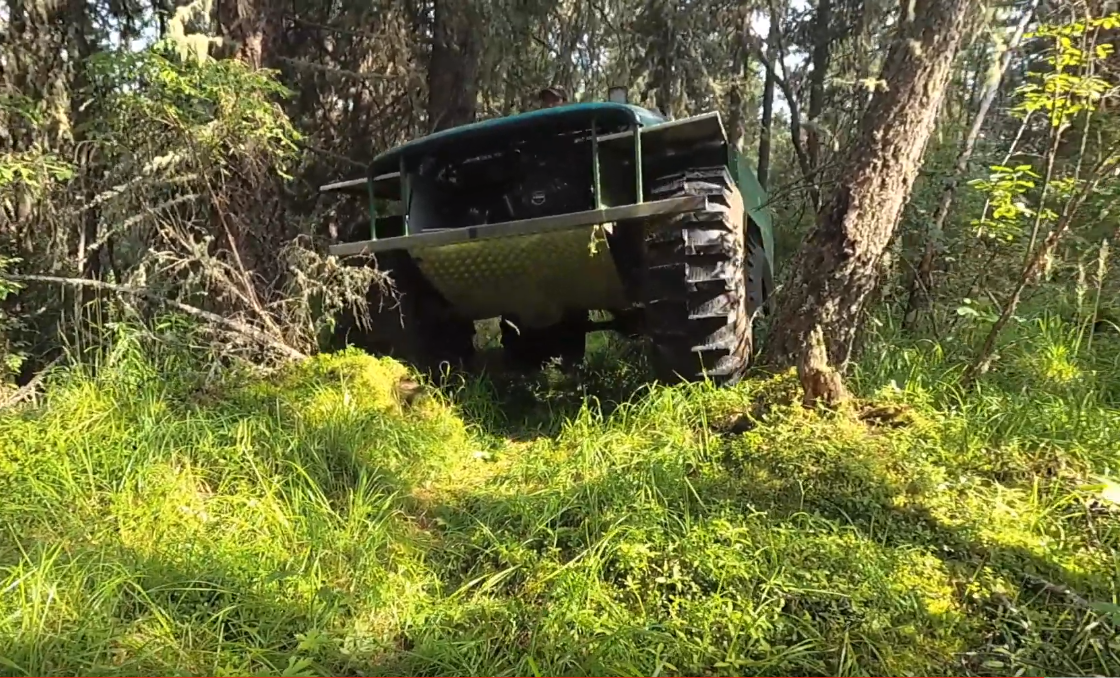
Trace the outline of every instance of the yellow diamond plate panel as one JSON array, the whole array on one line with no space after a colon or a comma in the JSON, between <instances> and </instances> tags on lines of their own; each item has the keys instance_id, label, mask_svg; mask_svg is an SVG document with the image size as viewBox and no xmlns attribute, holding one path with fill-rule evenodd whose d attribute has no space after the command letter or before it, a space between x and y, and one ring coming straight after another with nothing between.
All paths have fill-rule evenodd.
<instances>
[{"instance_id":1,"label":"yellow diamond plate panel","mask_svg":"<svg viewBox=\"0 0 1120 678\"><path fill-rule=\"evenodd\" d=\"M543 326L557 321L565 309L592 310L628 307L622 285L605 242L600 238L593 253L591 249L593 226L568 230L467 242L412 250L412 254L421 270L443 296L462 314L474 320L516 313L527 326Z\"/></svg>"}]
</instances>

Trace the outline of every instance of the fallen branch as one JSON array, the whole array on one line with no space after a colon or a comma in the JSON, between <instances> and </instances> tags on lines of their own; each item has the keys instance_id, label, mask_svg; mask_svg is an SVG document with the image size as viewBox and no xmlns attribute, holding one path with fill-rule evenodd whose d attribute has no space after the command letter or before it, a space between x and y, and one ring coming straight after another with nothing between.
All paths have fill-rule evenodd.
<instances>
[{"instance_id":1,"label":"fallen branch","mask_svg":"<svg viewBox=\"0 0 1120 678\"><path fill-rule=\"evenodd\" d=\"M1053 583L1041 577L1024 572L1023 576L1026 583L1039 590L1052 594L1066 598L1073 606L1085 610L1091 610L1095 609L1093 603L1078 594L1068 587L1063 585Z\"/></svg>"},{"instance_id":2,"label":"fallen branch","mask_svg":"<svg viewBox=\"0 0 1120 678\"><path fill-rule=\"evenodd\" d=\"M4 274L2 278L15 282L40 282L75 287L82 287L142 298L171 308L190 316L221 327L266 346L270 347L291 359L297 360L307 358L305 354L260 330L242 322L223 317L217 314L174 300L166 298L151 291L97 280L40 275L26 275Z\"/></svg>"},{"instance_id":3,"label":"fallen branch","mask_svg":"<svg viewBox=\"0 0 1120 678\"><path fill-rule=\"evenodd\" d=\"M51 369L57 365L62 360L61 356L51 361L48 365L38 372L28 383L21 387L5 399L0 402L0 410L15 406L21 402L32 397Z\"/></svg>"},{"instance_id":4,"label":"fallen branch","mask_svg":"<svg viewBox=\"0 0 1120 678\"><path fill-rule=\"evenodd\" d=\"M122 233L135 226L147 218L158 216L158 213L176 206L195 200L201 196L192 193L178 196L153 207L147 207L122 222L117 226L109 229L87 248L85 255L89 256L99 250L115 235Z\"/></svg>"}]
</instances>

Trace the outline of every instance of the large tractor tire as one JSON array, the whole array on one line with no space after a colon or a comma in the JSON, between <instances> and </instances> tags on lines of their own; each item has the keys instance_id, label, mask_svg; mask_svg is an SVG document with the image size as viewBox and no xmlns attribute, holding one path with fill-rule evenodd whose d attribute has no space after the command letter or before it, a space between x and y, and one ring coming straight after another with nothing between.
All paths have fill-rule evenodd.
<instances>
[{"instance_id":1,"label":"large tractor tire","mask_svg":"<svg viewBox=\"0 0 1120 678\"><path fill-rule=\"evenodd\" d=\"M370 288L367 298L370 321L367 327L361 327L350 313L345 314L338 324L332 342L337 347L353 345L375 355L387 355L409 363L421 371L438 373L445 362L455 368L468 365L473 353L474 323L470 320L455 316L449 305L422 274L407 252L393 251L378 255L378 268L388 275L390 288L386 289L376 283Z\"/></svg>"},{"instance_id":2,"label":"large tractor tire","mask_svg":"<svg viewBox=\"0 0 1120 678\"><path fill-rule=\"evenodd\" d=\"M709 379L722 386L738 382L749 365L754 344L750 308L761 302L747 299L762 294L760 275L750 281L747 271L751 261L744 225L743 199L725 167L696 168L660 178L651 185L651 200L700 195L710 199L707 209L655 218L647 225L643 290L647 329L652 345L651 362L658 380L671 382Z\"/></svg>"},{"instance_id":3,"label":"large tractor tire","mask_svg":"<svg viewBox=\"0 0 1120 678\"><path fill-rule=\"evenodd\" d=\"M573 367L583 362L586 350L587 312L581 313L567 313L559 323L544 328L533 328L519 325L516 318L510 318L510 322L502 321L502 341L506 364L510 369L520 372L539 370L544 363L558 357L565 368Z\"/></svg>"}]
</instances>

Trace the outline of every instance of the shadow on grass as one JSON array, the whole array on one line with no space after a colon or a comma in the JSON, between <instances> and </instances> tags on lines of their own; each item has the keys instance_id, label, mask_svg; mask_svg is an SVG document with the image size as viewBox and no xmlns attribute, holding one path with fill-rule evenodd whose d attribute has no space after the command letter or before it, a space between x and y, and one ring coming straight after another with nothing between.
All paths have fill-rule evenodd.
<instances>
[{"instance_id":1,"label":"shadow on grass","mask_svg":"<svg viewBox=\"0 0 1120 678\"><path fill-rule=\"evenodd\" d=\"M847 449L817 459L790 449L735 448L735 440L683 429L685 417L672 411L690 396L666 391L663 410L616 411L644 382L590 356L582 382L536 376L526 383L469 380L452 395L467 420L489 436L508 438L555 435L581 412L590 393L616 421L564 432L557 444L570 447L561 463L545 455L531 474L495 483L466 482L422 505L411 494L434 466L453 431L441 424L346 409L269 434L221 423L276 403L238 403L233 412L191 415L240 442L181 454L239 499L274 500L285 527L263 537L262 513L229 512L238 523L200 536L164 530L144 552L118 543L116 513L101 531L38 545L28 536L0 546L0 566L11 569L6 594L26 591L25 622L8 620L0 642L6 672L43 674L500 675L1005 674L1012 670L1070 675L1118 673L1106 632L1063 593L1030 591L1027 572L1085 598L1104 594L1108 587L1015 545L984 545L972 525L946 526L920 504L928 483L911 490L874 450ZM97 470L114 484L140 483L131 466L164 463L169 447L141 458L134 441L117 468ZM943 579L951 609L939 609L926 599ZM417 539L410 531L422 514L431 538ZM255 435L276 437L261 449L247 443ZM106 501L103 489L73 499ZM898 506L898 497L913 497L912 508ZM773 434L804 441L776 426Z\"/></svg>"},{"instance_id":2,"label":"shadow on grass","mask_svg":"<svg viewBox=\"0 0 1120 678\"><path fill-rule=\"evenodd\" d=\"M37 437L30 427L16 458L37 471L35 478L0 475L12 491L0 506L5 529L0 531L0 675L358 675L387 649L402 650L392 619L398 587L427 584L429 576L418 554L430 546L403 517L414 485L440 459L429 451L463 428L446 417L408 417L371 408L339 406L339 394L320 389L329 379L292 401L275 398L276 389L248 390L200 400L183 398L174 387L136 396L134 408L113 408L112 438L99 431L77 433L95 441L79 442L60 428L54 437Z\"/></svg>"},{"instance_id":3,"label":"shadow on grass","mask_svg":"<svg viewBox=\"0 0 1120 678\"><path fill-rule=\"evenodd\" d=\"M1019 534L998 535L993 505L989 521L981 508L962 511L959 524L948 524L923 504L941 490L917 474L905 478L906 467L869 450L830 460L813 460L775 476L765 457L752 461L739 457L731 471L737 477L732 492L758 510L796 526L801 516L810 515L858 532L868 540L899 552L916 552L937 557L947 574L956 607L964 615L969 641L967 650L959 654L963 671L972 674L1004 675L1009 669L1065 675L1092 673L1115 674L1120 670L1120 647L1112 640L1117 629L1093 607L1093 601L1110 601L1117 593L1115 580L1102 573L1101 563L1084 562L1077 570L1015 542ZM894 463L895 478L888 477L883 470ZM1059 534L1050 539L1058 547Z\"/></svg>"},{"instance_id":4,"label":"shadow on grass","mask_svg":"<svg viewBox=\"0 0 1120 678\"><path fill-rule=\"evenodd\" d=\"M1116 584L1090 563L1076 570L1018 544L982 537L983 516L959 525L948 525L920 503L899 507L897 498L906 495L906 489L882 478L879 485L866 485L861 492L841 491L822 483L804 495L797 489L801 504L795 511L787 503L756 501L755 507L792 518L803 511L855 530L885 547L902 552L915 550L937 557L948 576L957 608L971 619L969 648L959 657L966 673L977 675L1004 675L1008 669L1064 675L1102 674L1113 675L1120 671L1120 648L1113 640L1118 629L1095 607L1095 602L1110 602L1116 594ZM791 482L784 490L795 492Z\"/></svg>"},{"instance_id":5,"label":"shadow on grass","mask_svg":"<svg viewBox=\"0 0 1120 678\"><path fill-rule=\"evenodd\" d=\"M810 465L768 484L719 458L710 464L665 455L531 492L500 495L481 487L433 510L441 518L443 551L431 556L458 603L409 635L413 649L398 661L415 673L477 671L516 675L647 675L660 669L686 675L901 675L905 674L1007 675L1008 670L1060 675L1115 674L1119 667L1112 626L1087 607L1087 600L1109 600L1113 592L1100 577L1078 572L1016 544L986 543L973 525L948 526L920 504L900 508L896 500L910 491L855 455L836 473L849 474L848 483Z\"/></svg>"},{"instance_id":6,"label":"shadow on grass","mask_svg":"<svg viewBox=\"0 0 1120 678\"><path fill-rule=\"evenodd\" d=\"M147 555L122 547L77 546L62 552L53 546L22 543L25 557L3 566L25 570L24 587L41 581L55 585L80 577L82 601L59 599L54 604L84 603L51 622L50 631L30 629L0 637L0 659L4 675L338 675L359 675L349 658L321 639L316 630L330 628L332 618L343 612L347 603L341 595L324 590L308 597L281 575L266 580L245 575L243 567L223 562L212 554L192 555L186 542L182 556ZM7 595L20 595L18 586Z\"/></svg>"},{"instance_id":7,"label":"shadow on grass","mask_svg":"<svg viewBox=\"0 0 1120 678\"><path fill-rule=\"evenodd\" d=\"M896 675L903 662L856 656L844 655L862 635L870 643L903 645L906 637L891 630L903 616L887 609L868 612L842 595L808 592L795 575L784 582L784 571L828 547L839 557L842 546L824 541L799 544L797 532L780 519L736 507L727 484L685 472L670 461L642 470L658 480L656 501L643 500L642 482L618 477L601 477L576 483L565 489L502 497L483 491L463 496L459 504L439 507L445 548L436 558L447 589L459 600L426 626L409 632L413 650L399 660L414 672L487 673L493 675L651 675L658 670L678 675L808 675L864 673ZM904 619L921 630L943 625L936 614L925 611ZM939 667L913 663L907 668L920 674Z\"/></svg>"},{"instance_id":8,"label":"shadow on grass","mask_svg":"<svg viewBox=\"0 0 1120 678\"><path fill-rule=\"evenodd\" d=\"M597 343L596 350L589 350L584 363L574 367L550 365L539 371L527 373L504 371L499 368L463 375L445 385L445 391L459 408L467 422L476 426L487 436L521 442L556 436L566 420L575 416L590 403L608 417L621 404L632 400L650 384L650 375L639 343L617 338Z\"/></svg>"}]
</instances>

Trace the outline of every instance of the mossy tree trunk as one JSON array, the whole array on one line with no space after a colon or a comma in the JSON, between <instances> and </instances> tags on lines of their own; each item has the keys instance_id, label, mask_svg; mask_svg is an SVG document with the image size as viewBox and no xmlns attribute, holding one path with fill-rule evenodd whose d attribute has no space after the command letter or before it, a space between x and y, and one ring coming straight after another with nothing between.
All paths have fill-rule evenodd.
<instances>
[{"instance_id":1,"label":"mossy tree trunk","mask_svg":"<svg viewBox=\"0 0 1120 678\"><path fill-rule=\"evenodd\" d=\"M846 154L839 176L846 178L821 205L816 226L793 261L793 271L780 298L773 334L769 337L766 359L773 364L797 364L808 403L835 404L848 396L836 372L847 364L868 297L876 285L879 264L898 222L920 167L923 153L932 131L950 76L951 68L976 5L975 0L917 0L900 4L900 25L883 65L880 86L862 119L859 135Z\"/></svg>"}]
</instances>

